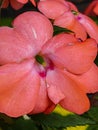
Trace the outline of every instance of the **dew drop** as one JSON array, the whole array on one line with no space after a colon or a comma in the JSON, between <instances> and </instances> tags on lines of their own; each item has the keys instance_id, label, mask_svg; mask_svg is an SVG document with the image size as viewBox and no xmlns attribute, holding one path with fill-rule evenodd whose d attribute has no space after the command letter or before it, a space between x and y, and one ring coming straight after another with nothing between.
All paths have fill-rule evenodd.
<instances>
[{"instance_id":1,"label":"dew drop","mask_svg":"<svg viewBox=\"0 0 98 130\"><path fill-rule=\"evenodd\" d=\"M74 45L74 43L68 43L69 47L70 46Z\"/></svg>"},{"instance_id":2,"label":"dew drop","mask_svg":"<svg viewBox=\"0 0 98 130\"><path fill-rule=\"evenodd\" d=\"M47 88L51 87L50 86L47 82Z\"/></svg>"},{"instance_id":3,"label":"dew drop","mask_svg":"<svg viewBox=\"0 0 98 130\"><path fill-rule=\"evenodd\" d=\"M66 71L68 69L65 68L62 70Z\"/></svg>"}]
</instances>

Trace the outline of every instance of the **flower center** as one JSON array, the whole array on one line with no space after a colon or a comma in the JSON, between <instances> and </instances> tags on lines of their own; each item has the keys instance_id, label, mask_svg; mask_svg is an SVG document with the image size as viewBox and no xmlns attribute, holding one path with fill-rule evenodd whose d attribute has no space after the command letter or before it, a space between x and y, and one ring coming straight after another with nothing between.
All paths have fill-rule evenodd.
<instances>
[{"instance_id":1,"label":"flower center","mask_svg":"<svg viewBox=\"0 0 98 130\"><path fill-rule=\"evenodd\" d=\"M38 63L44 66L46 65L46 64L43 57L39 55L36 55L35 58Z\"/></svg>"},{"instance_id":2,"label":"flower center","mask_svg":"<svg viewBox=\"0 0 98 130\"><path fill-rule=\"evenodd\" d=\"M74 15L78 15L78 12L74 10L71 10L71 11Z\"/></svg>"},{"instance_id":3,"label":"flower center","mask_svg":"<svg viewBox=\"0 0 98 130\"><path fill-rule=\"evenodd\" d=\"M37 64L37 66L36 67L38 72L40 76L44 78L45 77L46 77L48 71L50 70L54 70L54 65L52 61L48 58L46 56L36 55L35 57Z\"/></svg>"}]
</instances>

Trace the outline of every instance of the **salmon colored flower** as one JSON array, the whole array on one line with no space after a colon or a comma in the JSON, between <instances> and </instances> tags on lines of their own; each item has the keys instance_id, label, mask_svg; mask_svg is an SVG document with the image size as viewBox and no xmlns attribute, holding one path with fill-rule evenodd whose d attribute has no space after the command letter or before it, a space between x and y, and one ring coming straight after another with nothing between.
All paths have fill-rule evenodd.
<instances>
[{"instance_id":1,"label":"salmon colored flower","mask_svg":"<svg viewBox=\"0 0 98 130\"><path fill-rule=\"evenodd\" d=\"M85 11L84 13L87 15L92 16L97 15L98 17L98 0L93 0L88 6Z\"/></svg>"},{"instance_id":2,"label":"salmon colored flower","mask_svg":"<svg viewBox=\"0 0 98 130\"><path fill-rule=\"evenodd\" d=\"M20 15L14 20L13 24L13 28L7 27L0 27L0 87L0 112L8 115L13 117L17 117L25 114L32 113L30 114L43 112L48 113L54 109L57 104L59 104L64 108L78 114L82 114L90 108L89 100L86 94L90 92L91 93L98 91L98 82L97 78L98 74L98 68L93 62L96 56L97 50L97 45L94 39L89 38L83 42L76 38L72 35L63 33L53 37L53 28L51 22L43 15L37 12L31 11L24 13ZM75 78L78 77L78 80Z\"/></svg>"},{"instance_id":3,"label":"salmon colored flower","mask_svg":"<svg viewBox=\"0 0 98 130\"><path fill-rule=\"evenodd\" d=\"M9 4L10 3L13 9L17 10L23 7L24 5L25 4L29 1L27 0L3 0L2 4L2 8L7 8ZM30 0L35 7L36 5L36 4L34 0Z\"/></svg>"},{"instance_id":4,"label":"salmon colored flower","mask_svg":"<svg viewBox=\"0 0 98 130\"><path fill-rule=\"evenodd\" d=\"M77 38L79 38L83 40L83 41L87 38L87 34L92 38L94 38L97 42L98 44L98 27L94 21L90 18L88 16L84 15L77 11L72 9L73 8L68 8L68 6L66 6L66 8L64 3L61 4L58 0L54 1L56 0L49 0L51 1L46 0L45 1L41 1L38 3L38 7L41 12L49 18L54 20L54 24L61 27L67 28L75 32ZM52 3L55 2L55 4Z\"/></svg>"},{"instance_id":5,"label":"salmon colored flower","mask_svg":"<svg viewBox=\"0 0 98 130\"><path fill-rule=\"evenodd\" d=\"M38 9L43 13L49 18L51 19L55 19L66 12L70 10L72 10L72 9L77 11L77 9L73 4L64 0L43 0L45 1L41 0L38 2ZM74 7L71 6L73 5Z\"/></svg>"},{"instance_id":6,"label":"salmon colored flower","mask_svg":"<svg viewBox=\"0 0 98 130\"><path fill-rule=\"evenodd\" d=\"M24 4L21 3L16 0L3 0L1 8L7 8L9 4L10 3L13 9L17 10L23 7Z\"/></svg>"},{"instance_id":7,"label":"salmon colored flower","mask_svg":"<svg viewBox=\"0 0 98 130\"><path fill-rule=\"evenodd\" d=\"M95 39L98 44L98 25L89 17L81 13L79 13L76 15L75 16L79 22L80 23L82 24L85 29L87 33L90 37Z\"/></svg>"},{"instance_id":8,"label":"salmon colored flower","mask_svg":"<svg viewBox=\"0 0 98 130\"><path fill-rule=\"evenodd\" d=\"M19 2L25 4L29 1L35 6L36 6L36 4L35 0L16 0Z\"/></svg>"}]
</instances>

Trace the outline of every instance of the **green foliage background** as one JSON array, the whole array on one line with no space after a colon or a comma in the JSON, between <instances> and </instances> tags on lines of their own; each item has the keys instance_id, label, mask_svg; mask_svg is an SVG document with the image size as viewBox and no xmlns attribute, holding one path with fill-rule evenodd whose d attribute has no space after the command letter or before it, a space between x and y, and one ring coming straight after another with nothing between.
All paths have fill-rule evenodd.
<instances>
[{"instance_id":1,"label":"green foliage background","mask_svg":"<svg viewBox=\"0 0 98 130\"><path fill-rule=\"evenodd\" d=\"M40 114L31 115L31 116L26 115L22 117L16 118L12 118L8 117L5 115L1 114L0 117L0 130L98 130L98 107L93 107L86 113L80 116L67 111L63 109L59 106L57 106L53 113L52 113L48 115L42 113Z\"/></svg>"}]
</instances>

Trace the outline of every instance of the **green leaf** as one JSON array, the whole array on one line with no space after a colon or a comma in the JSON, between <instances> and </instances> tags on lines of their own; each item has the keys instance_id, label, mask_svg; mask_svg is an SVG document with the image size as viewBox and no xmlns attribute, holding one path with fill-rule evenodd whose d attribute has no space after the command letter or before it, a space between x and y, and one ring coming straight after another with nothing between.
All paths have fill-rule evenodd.
<instances>
[{"instance_id":1,"label":"green leaf","mask_svg":"<svg viewBox=\"0 0 98 130\"><path fill-rule=\"evenodd\" d=\"M88 112L88 116L92 119L97 123L98 123L98 107L92 107Z\"/></svg>"},{"instance_id":2,"label":"green leaf","mask_svg":"<svg viewBox=\"0 0 98 130\"><path fill-rule=\"evenodd\" d=\"M98 124L94 125L89 125L86 130L98 130Z\"/></svg>"},{"instance_id":3,"label":"green leaf","mask_svg":"<svg viewBox=\"0 0 98 130\"><path fill-rule=\"evenodd\" d=\"M57 26L54 25L54 27L53 25L54 31L53 35L55 35L59 34L63 32L68 33L74 33L74 32L66 28L64 28Z\"/></svg>"},{"instance_id":4,"label":"green leaf","mask_svg":"<svg viewBox=\"0 0 98 130\"><path fill-rule=\"evenodd\" d=\"M0 26L11 26L9 27L13 26L11 24L13 19L11 18L1 18L0 21Z\"/></svg>"},{"instance_id":5,"label":"green leaf","mask_svg":"<svg viewBox=\"0 0 98 130\"><path fill-rule=\"evenodd\" d=\"M13 119L12 118L7 116L7 115L0 113L0 118L1 122L0 123L3 122L8 124L12 124L13 123Z\"/></svg>"},{"instance_id":6,"label":"green leaf","mask_svg":"<svg viewBox=\"0 0 98 130\"><path fill-rule=\"evenodd\" d=\"M54 113L47 115L43 114L39 114L33 115L31 116L34 121L38 124L46 126L52 128L65 128L71 126L83 125L88 124L95 124L95 122L87 118L82 117L78 115L72 114L74 115L70 114L72 115L63 116L59 114L55 113Z\"/></svg>"},{"instance_id":7,"label":"green leaf","mask_svg":"<svg viewBox=\"0 0 98 130\"><path fill-rule=\"evenodd\" d=\"M13 129L14 130L38 130L33 120L29 119L25 119L22 117L21 117L17 119L16 120L12 127Z\"/></svg>"},{"instance_id":8,"label":"green leaf","mask_svg":"<svg viewBox=\"0 0 98 130\"><path fill-rule=\"evenodd\" d=\"M97 25L98 23L98 17L91 17L96 23Z\"/></svg>"}]
</instances>

